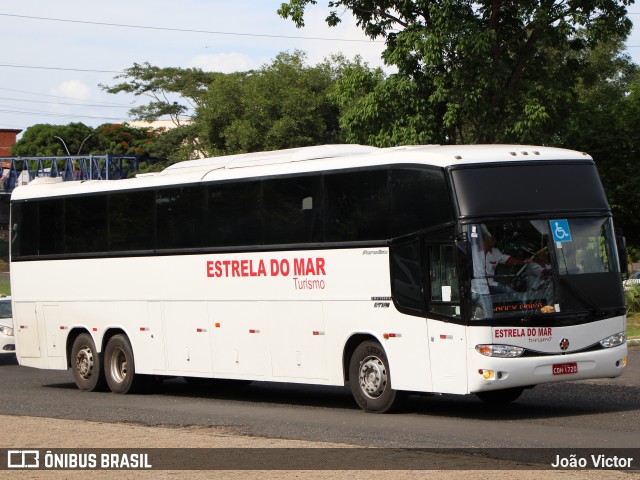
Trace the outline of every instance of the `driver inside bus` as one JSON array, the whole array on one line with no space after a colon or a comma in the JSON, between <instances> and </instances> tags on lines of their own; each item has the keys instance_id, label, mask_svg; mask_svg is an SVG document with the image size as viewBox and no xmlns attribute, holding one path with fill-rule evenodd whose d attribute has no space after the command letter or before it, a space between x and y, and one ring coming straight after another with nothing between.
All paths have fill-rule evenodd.
<instances>
[{"instance_id":1,"label":"driver inside bus","mask_svg":"<svg viewBox=\"0 0 640 480\"><path fill-rule=\"evenodd\" d=\"M483 224L482 226L484 253L484 278L486 278L490 294L495 294L508 293L513 291L510 286L498 283L495 278L495 272L498 264L511 265L518 265L531 264L533 259L520 260L499 250L496 246L496 239Z\"/></svg>"},{"instance_id":2,"label":"driver inside bus","mask_svg":"<svg viewBox=\"0 0 640 480\"><path fill-rule=\"evenodd\" d=\"M478 318L485 317L493 317L493 301L491 295L509 293L515 291L509 286L498 283L494 276L498 264L511 265L522 265L532 263L532 259L521 260L505 253L496 247L497 242L495 237L483 223L478 233L475 226L472 227L471 238L473 265L472 296L474 300L476 310L474 317Z\"/></svg>"},{"instance_id":3,"label":"driver inside bus","mask_svg":"<svg viewBox=\"0 0 640 480\"><path fill-rule=\"evenodd\" d=\"M547 246L535 253L532 258L532 262L527 265L525 272L527 290L532 291L537 290L545 286L551 280L551 262L548 248Z\"/></svg>"}]
</instances>

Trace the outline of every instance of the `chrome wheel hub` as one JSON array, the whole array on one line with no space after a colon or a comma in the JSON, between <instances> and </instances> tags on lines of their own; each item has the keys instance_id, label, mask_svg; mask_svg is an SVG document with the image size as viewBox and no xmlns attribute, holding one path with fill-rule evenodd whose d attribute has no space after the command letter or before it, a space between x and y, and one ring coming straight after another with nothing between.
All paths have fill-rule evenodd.
<instances>
[{"instance_id":1,"label":"chrome wheel hub","mask_svg":"<svg viewBox=\"0 0 640 480\"><path fill-rule=\"evenodd\" d=\"M82 378L86 380L90 378L92 374L94 366L93 352L89 347L85 346L79 350L76 356L75 363L75 367L78 372Z\"/></svg>"},{"instance_id":2,"label":"chrome wheel hub","mask_svg":"<svg viewBox=\"0 0 640 480\"><path fill-rule=\"evenodd\" d=\"M384 392L388 381L387 372L384 364L380 358L373 356L365 358L360 364L359 373L359 384L363 393L368 397L372 399L378 399Z\"/></svg>"},{"instance_id":3,"label":"chrome wheel hub","mask_svg":"<svg viewBox=\"0 0 640 480\"><path fill-rule=\"evenodd\" d=\"M122 383L126 379L127 373L128 363L125 354L123 350L119 348L113 350L110 363L110 372L112 373L113 379L119 383Z\"/></svg>"}]
</instances>

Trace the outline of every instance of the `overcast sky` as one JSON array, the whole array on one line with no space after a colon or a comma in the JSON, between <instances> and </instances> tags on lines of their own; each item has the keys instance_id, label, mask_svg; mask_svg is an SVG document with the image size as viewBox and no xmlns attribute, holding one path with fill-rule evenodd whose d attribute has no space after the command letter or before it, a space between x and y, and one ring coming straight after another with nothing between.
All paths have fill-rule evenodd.
<instances>
[{"instance_id":1,"label":"overcast sky","mask_svg":"<svg viewBox=\"0 0 640 480\"><path fill-rule=\"evenodd\" d=\"M307 52L310 65L316 64L332 53L341 52L350 58L359 53L371 66L383 66L380 56L384 43L367 41L348 14L344 14L342 26L328 28L323 20L328 12L326 0L318 0L319 5L308 10L305 29L296 29L290 20L281 19L276 12L283 0L110 0L106 2L92 2L84 0L24 0L20 2L4 2L0 9L0 29L3 47L0 57L0 128L24 129L36 123L66 124L70 122L82 122L91 126L127 120L127 109L142 100L123 94L114 95L103 93L98 84L114 84L114 76L133 64L147 62L160 67L198 67L205 70L226 72L248 70L270 62L279 52L299 49ZM636 28L628 43L628 53L640 64L640 29ZM629 8L631 19L640 23L640 4Z\"/></svg>"}]
</instances>

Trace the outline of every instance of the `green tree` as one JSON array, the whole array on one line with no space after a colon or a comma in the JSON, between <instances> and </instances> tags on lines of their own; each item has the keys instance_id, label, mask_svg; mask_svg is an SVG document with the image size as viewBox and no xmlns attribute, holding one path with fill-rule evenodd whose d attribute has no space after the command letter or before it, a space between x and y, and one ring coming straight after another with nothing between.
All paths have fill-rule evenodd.
<instances>
[{"instance_id":1,"label":"green tree","mask_svg":"<svg viewBox=\"0 0 640 480\"><path fill-rule=\"evenodd\" d=\"M328 62L312 67L306 65L305 55L299 51L292 53L280 53L272 63L254 71L216 76L208 86L208 93L197 110L197 122L201 127L200 132L214 154L280 149L327 143L335 143L339 137L338 110L329 97L334 82L332 69Z\"/></svg>"},{"instance_id":2,"label":"green tree","mask_svg":"<svg viewBox=\"0 0 640 480\"><path fill-rule=\"evenodd\" d=\"M98 126L95 131L100 143L99 144L100 152L105 153L123 155L148 156L154 140L162 134L162 132L151 128L143 128L133 127L127 124L114 124L109 123Z\"/></svg>"},{"instance_id":3,"label":"green tree","mask_svg":"<svg viewBox=\"0 0 640 480\"><path fill-rule=\"evenodd\" d=\"M195 131L191 124L194 110L200 106L207 92L207 87L212 80L222 74L214 73L208 73L196 68L185 69L173 67L163 68L151 65L147 63L141 64L134 63L132 67L126 69L124 74L115 77L119 82L112 86L100 85L105 91L115 94L123 92L146 97L151 99L150 103L131 109L129 113L132 118L151 122L164 117L169 117L177 129L184 129L180 132L172 132L170 138L182 138L182 143L176 156L171 156L172 160L183 159L186 150L190 149L198 155L205 155L206 151Z\"/></svg>"},{"instance_id":4,"label":"green tree","mask_svg":"<svg viewBox=\"0 0 640 480\"><path fill-rule=\"evenodd\" d=\"M70 154L75 155L79 153L97 153L99 141L93 128L81 123L71 123L66 125L37 124L25 130L21 138L12 146L11 153L15 156L42 156L51 155L58 156Z\"/></svg>"},{"instance_id":5,"label":"green tree","mask_svg":"<svg viewBox=\"0 0 640 480\"><path fill-rule=\"evenodd\" d=\"M22 137L12 148L12 155L19 156L66 156L68 147L70 155L85 154L102 155L106 154L123 155L135 155L149 161L141 165L141 171L159 170L172 161L186 159L177 157L184 142L184 137L176 134L178 129L164 131L160 129L142 128L136 128L126 124L104 124L94 129L81 123L74 123L67 125L37 124L26 129Z\"/></svg>"},{"instance_id":6,"label":"green tree","mask_svg":"<svg viewBox=\"0 0 640 480\"><path fill-rule=\"evenodd\" d=\"M559 145L585 151L592 155L597 164L614 216L617 226L622 228L630 244L636 247L640 247L640 212L636 207L640 202L640 192L637 187L640 182L640 70L627 55L622 54L625 44L620 40L604 43L584 53L582 60L584 66L576 90L576 101L555 142Z\"/></svg>"},{"instance_id":7,"label":"green tree","mask_svg":"<svg viewBox=\"0 0 640 480\"><path fill-rule=\"evenodd\" d=\"M544 0L537 2L517 2L454 0L332 0L327 3L331 9L326 21L331 26L340 22L339 10L351 11L365 34L372 38L385 38L386 46L383 57L387 64L397 66L399 75L407 82L415 82L416 95L422 95L430 113L439 119L442 130L439 136L451 143L468 142L542 141L553 136L573 101L573 88L580 65L575 54L612 37L625 38L632 27L626 15L626 7L634 0ZM299 27L304 26L304 14L307 4L317 4L317 0L288 0L278 11L281 16L292 19ZM395 85L409 86L394 79Z\"/></svg>"},{"instance_id":8,"label":"green tree","mask_svg":"<svg viewBox=\"0 0 640 480\"><path fill-rule=\"evenodd\" d=\"M330 60L339 63L336 67L336 82L330 97L338 105L340 112L341 137L348 142L384 147L406 144L444 143L446 139L443 135L441 119L432 109L427 100L429 92L424 90L427 86L400 75L385 76L380 68L371 69L357 57L353 62L339 57Z\"/></svg>"}]
</instances>

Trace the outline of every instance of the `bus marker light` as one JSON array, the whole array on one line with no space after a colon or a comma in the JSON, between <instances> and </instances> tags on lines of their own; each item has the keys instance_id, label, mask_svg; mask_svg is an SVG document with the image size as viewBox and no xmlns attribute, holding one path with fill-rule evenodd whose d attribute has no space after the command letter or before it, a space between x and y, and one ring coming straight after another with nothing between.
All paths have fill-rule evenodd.
<instances>
[{"instance_id":1,"label":"bus marker light","mask_svg":"<svg viewBox=\"0 0 640 480\"><path fill-rule=\"evenodd\" d=\"M61 329L59 330L65 330L69 327L63 326L58 327Z\"/></svg>"},{"instance_id":2,"label":"bus marker light","mask_svg":"<svg viewBox=\"0 0 640 480\"><path fill-rule=\"evenodd\" d=\"M92 331L97 332L98 330L98 328L94 327L93 326Z\"/></svg>"},{"instance_id":3,"label":"bus marker light","mask_svg":"<svg viewBox=\"0 0 640 480\"><path fill-rule=\"evenodd\" d=\"M313 331L313 335L316 336L320 336L326 334L323 332L317 331Z\"/></svg>"},{"instance_id":4,"label":"bus marker light","mask_svg":"<svg viewBox=\"0 0 640 480\"><path fill-rule=\"evenodd\" d=\"M398 338L401 337L401 334L397 333L384 333L383 336L384 339L394 338Z\"/></svg>"},{"instance_id":5,"label":"bus marker light","mask_svg":"<svg viewBox=\"0 0 640 480\"><path fill-rule=\"evenodd\" d=\"M219 323L215 323L215 327L218 328L222 327L221 326L221 324Z\"/></svg>"},{"instance_id":6,"label":"bus marker light","mask_svg":"<svg viewBox=\"0 0 640 480\"><path fill-rule=\"evenodd\" d=\"M140 329L138 329L142 332L147 331L149 331L149 328L147 327L140 327Z\"/></svg>"},{"instance_id":7,"label":"bus marker light","mask_svg":"<svg viewBox=\"0 0 640 480\"><path fill-rule=\"evenodd\" d=\"M197 328L197 333L205 333L208 331L205 329L201 328Z\"/></svg>"},{"instance_id":8,"label":"bus marker light","mask_svg":"<svg viewBox=\"0 0 640 480\"><path fill-rule=\"evenodd\" d=\"M507 345L485 344L480 344L475 347L476 351L481 354L487 356L491 357L504 358L515 358L520 356L524 353L525 349L521 347Z\"/></svg>"},{"instance_id":9,"label":"bus marker light","mask_svg":"<svg viewBox=\"0 0 640 480\"><path fill-rule=\"evenodd\" d=\"M453 339L453 335L445 335L441 334L440 337L440 339Z\"/></svg>"},{"instance_id":10,"label":"bus marker light","mask_svg":"<svg viewBox=\"0 0 640 480\"><path fill-rule=\"evenodd\" d=\"M249 332L251 334L255 334L260 333L260 331L256 329L250 329Z\"/></svg>"},{"instance_id":11,"label":"bus marker light","mask_svg":"<svg viewBox=\"0 0 640 480\"><path fill-rule=\"evenodd\" d=\"M482 354L487 356L491 356L491 350L489 346L490 345L480 345L476 347L477 351Z\"/></svg>"}]
</instances>

